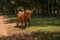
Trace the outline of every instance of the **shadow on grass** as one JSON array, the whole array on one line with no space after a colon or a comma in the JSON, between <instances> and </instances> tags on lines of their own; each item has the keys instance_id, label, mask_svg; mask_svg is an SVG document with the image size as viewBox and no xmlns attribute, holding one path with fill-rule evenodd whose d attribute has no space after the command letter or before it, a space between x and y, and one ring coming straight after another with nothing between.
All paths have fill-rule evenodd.
<instances>
[{"instance_id":1,"label":"shadow on grass","mask_svg":"<svg viewBox=\"0 0 60 40\"><path fill-rule=\"evenodd\" d=\"M47 33L43 32L38 32L40 31L36 32L32 32L31 34L27 34L23 33L22 35L20 34L15 34L11 36L5 37L0 38L0 40L60 40L60 33L58 32L45 32Z\"/></svg>"},{"instance_id":2,"label":"shadow on grass","mask_svg":"<svg viewBox=\"0 0 60 40\"><path fill-rule=\"evenodd\" d=\"M26 29L26 26L15 26L15 28L17 28Z\"/></svg>"},{"instance_id":3,"label":"shadow on grass","mask_svg":"<svg viewBox=\"0 0 60 40\"><path fill-rule=\"evenodd\" d=\"M55 26L60 26L60 18L59 17L55 17L45 16L32 16L31 20L31 24L30 22L31 26L44 26L48 25ZM16 18L17 17L13 16L8 18L11 20L9 22L11 23L16 22Z\"/></svg>"},{"instance_id":4,"label":"shadow on grass","mask_svg":"<svg viewBox=\"0 0 60 40\"><path fill-rule=\"evenodd\" d=\"M34 27L35 26L44 26L48 25L55 26L60 26L60 18L59 17L55 17L43 16L42 17L40 16L37 17L37 16L33 17L32 16L31 23Z\"/></svg>"}]
</instances>

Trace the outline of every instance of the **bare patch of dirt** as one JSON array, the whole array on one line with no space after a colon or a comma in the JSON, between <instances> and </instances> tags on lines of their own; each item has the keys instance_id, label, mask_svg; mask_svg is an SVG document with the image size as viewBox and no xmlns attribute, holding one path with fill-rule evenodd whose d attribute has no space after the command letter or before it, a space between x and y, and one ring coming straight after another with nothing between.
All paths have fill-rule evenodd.
<instances>
[{"instance_id":1,"label":"bare patch of dirt","mask_svg":"<svg viewBox=\"0 0 60 40\"><path fill-rule=\"evenodd\" d=\"M5 36L10 36L14 34L25 34L26 33L23 29L17 28L15 28L16 24L17 23L8 23L6 22L10 20L5 16L0 16L0 37Z\"/></svg>"}]
</instances>

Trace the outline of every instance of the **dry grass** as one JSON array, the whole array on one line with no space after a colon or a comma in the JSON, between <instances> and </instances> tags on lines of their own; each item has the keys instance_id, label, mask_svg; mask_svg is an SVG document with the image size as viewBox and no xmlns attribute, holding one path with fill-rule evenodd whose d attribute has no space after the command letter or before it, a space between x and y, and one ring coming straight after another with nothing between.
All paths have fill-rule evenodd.
<instances>
[{"instance_id":1,"label":"dry grass","mask_svg":"<svg viewBox=\"0 0 60 40\"><path fill-rule=\"evenodd\" d=\"M58 26L41 26L43 27L39 26L31 26L33 27L28 27L24 30L29 31L34 31L35 32L39 30L42 32L50 32L48 31L55 32L60 32L60 27Z\"/></svg>"}]
</instances>

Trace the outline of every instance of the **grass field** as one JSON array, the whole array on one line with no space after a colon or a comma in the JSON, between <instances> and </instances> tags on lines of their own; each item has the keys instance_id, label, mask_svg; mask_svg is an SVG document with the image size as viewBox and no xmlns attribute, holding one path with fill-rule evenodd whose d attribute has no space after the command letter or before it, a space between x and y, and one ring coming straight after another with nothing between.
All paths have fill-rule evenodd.
<instances>
[{"instance_id":1,"label":"grass field","mask_svg":"<svg viewBox=\"0 0 60 40\"><path fill-rule=\"evenodd\" d=\"M59 17L55 17L45 16L32 16L31 19L31 26L33 27L28 27L25 29L23 30L30 31L35 31L35 32L39 30L41 31L48 32L48 31L55 32L60 32L60 21ZM10 20L15 22L16 21L16 17L14 16L8 16L8 17Z\"/></svg>"},{"instance_id":2,"label":"grass field","mask_svg":"<svg viewBox=\"0 0 60 40\"><path fill-rule=\"evenodd\" d=\"M50 16L33 16L31 17L31 26L30 27L26 27L25 29L23 29L25 31L24 33L21 34L13 34L12 36L8 36L8 37L2 37L2 38L0 38L0 40L60 40L60 20L59 17L50 17ZM8 19L10 19L10 21L11 23L16 23L16 16L8 16ZM13 30L14 33L16 33L16 32L19 33L19 32L23 31L21 30L21 31L19 30L19 32L18 32L18 30L17 31L15 31L17 29ZM18 29L20 29L19 27ZM27 32L25 33L25 32ZM27 34L26 34L27 33Z\"/></svg>"}]
</instances>

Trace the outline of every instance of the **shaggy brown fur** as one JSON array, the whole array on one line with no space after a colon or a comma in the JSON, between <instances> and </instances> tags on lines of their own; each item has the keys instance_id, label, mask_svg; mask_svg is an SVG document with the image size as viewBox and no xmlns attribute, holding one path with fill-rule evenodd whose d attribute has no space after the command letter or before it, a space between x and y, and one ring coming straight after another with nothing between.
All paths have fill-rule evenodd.
<instances>
[{"instance_id":1,"label":"shaggy brown fur","mask_svg":"<svg viewBox=\"0 0 60 40\"><path fill-rule=\"evenodd\" d=\"M20 21L22 24L22 25L27 26L27 22L29 24L28 27L30 24L30 19L32 14L32 10L27 10L23 11L18 11L17 14L17 27Z\"/></svg>"}]
</instances>

